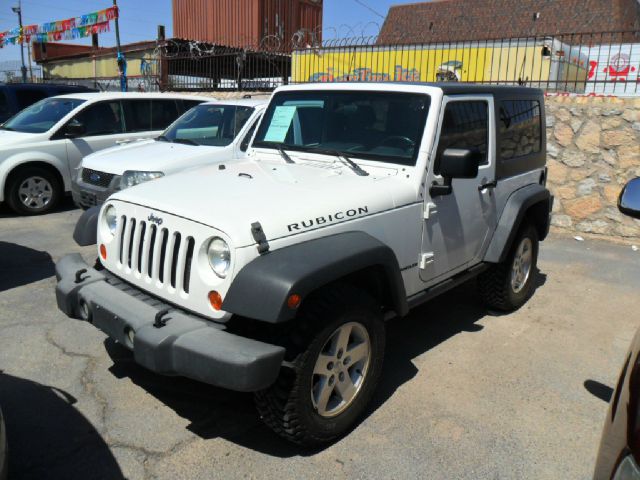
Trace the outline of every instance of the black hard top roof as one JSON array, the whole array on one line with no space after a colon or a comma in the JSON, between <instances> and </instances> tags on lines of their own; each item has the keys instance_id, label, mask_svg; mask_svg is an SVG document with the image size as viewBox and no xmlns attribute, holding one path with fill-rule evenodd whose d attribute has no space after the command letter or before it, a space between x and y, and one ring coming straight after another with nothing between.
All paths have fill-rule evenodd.
<instances>
[{"instance_id":1,"label":"black hard top roof","mask_svg":"<svg viewBox=\"0 0 640 480\"><path fill-rule=\"evenodd\" d=\"M430 86L442 89L445 94L471 94L475 93L511 95L543 95L543 90L538 88L507 85L478 84L468 83L446 82L436 82L432 83L422 82L415 82L414 85ZM392 82L400 84L404 82Z\"/></svg>"}]
</instances>

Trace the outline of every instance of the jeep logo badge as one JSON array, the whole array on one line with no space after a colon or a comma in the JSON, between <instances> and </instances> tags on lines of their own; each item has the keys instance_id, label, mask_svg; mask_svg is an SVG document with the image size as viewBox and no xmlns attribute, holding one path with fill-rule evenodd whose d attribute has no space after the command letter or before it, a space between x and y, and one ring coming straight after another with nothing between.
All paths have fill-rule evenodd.
<instances>
[{"instance_id":1,"label":"jeep logo badge","mask_svg":"<svg viewBox=\"0 0 640 480\"><path fill-rule=\"evenodd\" d=\"M154 223L159 226L163 223L163 219L154 215L152 212L148 217L148 221Z\"/></svg>"}]
</instances>

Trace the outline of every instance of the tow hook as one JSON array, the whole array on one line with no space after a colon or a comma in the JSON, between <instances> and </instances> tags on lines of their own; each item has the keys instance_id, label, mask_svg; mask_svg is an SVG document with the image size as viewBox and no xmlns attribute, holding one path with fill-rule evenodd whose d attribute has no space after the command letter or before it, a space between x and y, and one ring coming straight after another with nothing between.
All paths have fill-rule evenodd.
<instances>
[{"instance_id":1,"label":"tow hook","mask_svg":"<svg viewBox=\"0 0 640 480\"><path fill-rule=\"evenodd\" d=\"M155 318L153 326L158 329L164 327L167 323L170 318L162 318L167 314L168 314L170 310L169 308L166 308L156 313Z\"/></svg>"},{"instance_id":2,"label":"tow hook","mask_svg":"<svg viewBox=\"0 0 640 480\"><path fill-rule=\"evenodd\" d=\"M75 274L75 283L78 284L89 278L89 275L82 277L83 274L87 273L87 269L85 268L78 270Z\"/></svg>"}]
</instances>

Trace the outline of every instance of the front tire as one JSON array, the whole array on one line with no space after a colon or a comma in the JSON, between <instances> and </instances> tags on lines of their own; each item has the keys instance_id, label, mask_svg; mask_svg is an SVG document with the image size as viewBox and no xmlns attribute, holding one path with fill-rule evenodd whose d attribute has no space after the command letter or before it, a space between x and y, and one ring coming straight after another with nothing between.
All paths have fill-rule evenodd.
<instances>
[{"instance_id":1,"label":"front tire","mask_svg":"<svg viewBox=\"0 0 640 480\"><path fill-rule=\"evenodd\" d=\"M478 277L478 285L480 294L483 300L488 307L507 312L516 310L522 306L531 296L535 287L535 279L537 271L537 261L539 245L537 229L530 223L526 223L520 230L505 261L499 264L493 265Z\"/></svg>"},{"instance_id":2,"label":"front tire","mask_svg":"<svg viewBox=\"0 0 640 480\"><path fill-rule=\"evenodd\" d=\"M347 286L330 288L309 299L296 319L296 329L289 334L288 352L293 350L294 357L290 366L284 367L274 385L255 394L255 403L264 422L279 435L290 441L305 446L317 446L335 441L350 430L367 407L375 391L381 373L385 343L385 331L380 309L373 299L360 290Z\"/></svg>"},{"instance_id":3,"label":"front tire","mask_svg":"<svg viewBox=\"0 0 640 480\"><path fill-rule=\"evenodd\" d=\"M63 188L58 178L50 171L44 168L34 166L22 168L11 175L7 192L7 201L12 210L18 214L27 215L37 215L47 213L53 210L59 202L63 194L62 190Z\"/></svg>"}]
</instances>

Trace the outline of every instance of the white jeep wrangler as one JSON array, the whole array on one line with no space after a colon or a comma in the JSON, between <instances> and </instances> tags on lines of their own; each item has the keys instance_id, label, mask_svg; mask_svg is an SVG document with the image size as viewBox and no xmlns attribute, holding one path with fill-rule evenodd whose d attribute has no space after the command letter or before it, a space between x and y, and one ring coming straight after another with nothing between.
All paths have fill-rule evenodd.
<instances>
[{"instance_id":1,"label":"white jeep wrangler","mask_svg":"<svg viewBox=\"0 0 640 480\"><path fill-rule=\"evenodd\" d=\"M65 257L57 264L57 301L67 315L89 321L132 352L137 363L164 375L180 375L234 390L255 392L256 405L264 421L281 436L302 445L315 445L332 441L352 428L372 397L381 372L385 342L385 321L406 315L411 308L477 275L482 298L493 308L509 311L520 307L534 291L539 241L547 235L553 198L546 188L544 99L541 91L527 88L444 84L371 84L349 83L289 86L277 89L256 132L249 158L184 172L124 190L109 198L98 214L85 213L78 225L75 238L98 243L99 260L92 269L78 254Z\"/></svg>"}]
</instances>

